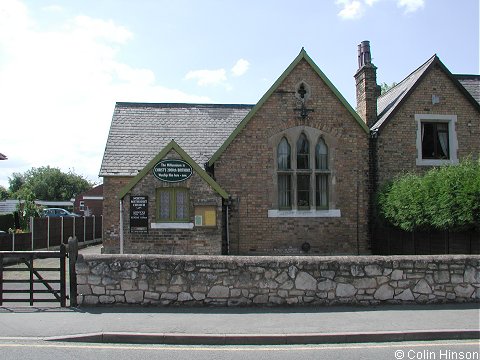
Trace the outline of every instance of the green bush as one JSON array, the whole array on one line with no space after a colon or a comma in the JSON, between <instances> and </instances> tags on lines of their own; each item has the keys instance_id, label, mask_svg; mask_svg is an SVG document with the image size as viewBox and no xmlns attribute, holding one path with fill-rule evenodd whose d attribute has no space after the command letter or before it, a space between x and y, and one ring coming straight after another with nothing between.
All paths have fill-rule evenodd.
<instances>
[{"instance_id":1,"label":"green bush","mask_svg":"<svg viewBox=\"0 0 480 360\"><path fill-rule=\"evenodd\" d=\"M406 231L435 229L440 230L459 230L476 227L478 228L480 223L480 163L469 160L465 160L458 165L450 165L431 169L425 175L409 174L402 176L383 186L378 195L378 207L380 216L389 223Z\"/></svg>"}]
</instances>

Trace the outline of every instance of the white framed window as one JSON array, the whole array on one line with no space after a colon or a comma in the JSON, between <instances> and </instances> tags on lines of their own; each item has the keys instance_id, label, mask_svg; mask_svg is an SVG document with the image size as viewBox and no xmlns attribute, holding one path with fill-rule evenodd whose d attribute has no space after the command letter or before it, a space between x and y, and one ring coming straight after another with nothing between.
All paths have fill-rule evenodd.
<instances>
[{"instance_id":1,"label":"white framed window","mask_svg":"<svg viewBox=\"0 0 480 360\"><path fill-rule=\"evenodd\" d=\"M456 127L457 115L451 115L421 114L415 114L415 118L417 130L416 139L417 156L416 161L416 165L423 166L434 166L451 163L458 163L457 153L458 143L456 132Z\"/></svg>"}]
</instances>

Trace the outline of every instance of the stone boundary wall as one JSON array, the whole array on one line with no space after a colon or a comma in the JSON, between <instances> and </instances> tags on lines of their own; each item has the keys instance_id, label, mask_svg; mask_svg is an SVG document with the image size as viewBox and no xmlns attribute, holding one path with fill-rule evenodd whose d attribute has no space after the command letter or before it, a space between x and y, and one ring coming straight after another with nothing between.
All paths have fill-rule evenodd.
<instances>
[{"instance_id":1,"label":"stone boundary wall","mask_svg":"<svg viewBox=\"0 0 480 360\"><path fill-rule=\"evenodd\" d=\"M480 302L480 255L397 256L274 257L133 255L79 255L76 266L78 287L78 302L79 306L106 305L193 306L253 306L353 304L364 305L421 303Z\"/></svg>"}]
</instances>

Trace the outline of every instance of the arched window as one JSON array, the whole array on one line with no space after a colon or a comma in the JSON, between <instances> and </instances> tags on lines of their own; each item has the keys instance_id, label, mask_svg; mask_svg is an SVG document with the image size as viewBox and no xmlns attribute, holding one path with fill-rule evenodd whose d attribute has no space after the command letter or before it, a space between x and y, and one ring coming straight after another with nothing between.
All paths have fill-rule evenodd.
<instances>
[{"instance_id":1,"label":"arched window","mask_svg":"<svg viewBox=\"0 0 480 360\"><path fill-rule=\"evenodd\" d=\"M328 168L328 149L323 138L320 138L316 146L316 169L319 170L327 170Z\"/></svg>"},{"instance_id":2,"label":"arched window","mask_svg":"<svg viewBox=\"0 0 480 360\"><path fill-rule=\"evenodd\" d=\"M299 137L296 144L297 148L297 169L310 169L309 162L309 143L304 133L302 133Z\"/></svg>"},{"instance_id":3,"label":"arched window","mask_svg":"<svg viewBox=\"0 0 480 360\"><path fill-rule=\"evenodd\" d=\"M276 182L274 191L277 193L276 206L278 210L310 211L319 210L329 210L333 204L330 200L331 194L334 190L332 165L333 161L331 150L323 134L315 129L303 129L293 128L285 131L276 144ZM309 215L302 212L302 216Z\"/></svg>"},{"instance_id":4,"label":"arched window","mask_svg":"<svg viewBox=\"0 0 480 360\"><path fill-rule=\"evenodd\" d=\"M291 171L291 148L286 138L284 136L277 147L277 160L278 182L278 203L279 209L291 209L292 201L291 202L292 187L292 183L291 179L292 175L290 169Z\"/></svg>"},{"instance_id":5,"label":"arched window","mask_svg":"<svg viewBox=\"0 0 480 360\"><path fill-rule=\"evenodd\" d=\"M289 169L291 169L291 149L289 144L285 137L283 137L278 146L277 151L277 163L278 169L284 170Z\"/></svg>"},{"instance_id":6,"label":"arched window","mask_svg":"<svg viewBox=\"0 0 480 360\"><path fill-rule=\"evenodd\" d=\"M315 151L315 169L315 183L316 209L328 209L328 195L329 191L328 188L329 180L328 157L328 148L323 138L320 138L316 146Z\"/></svg>"}]
</instances>

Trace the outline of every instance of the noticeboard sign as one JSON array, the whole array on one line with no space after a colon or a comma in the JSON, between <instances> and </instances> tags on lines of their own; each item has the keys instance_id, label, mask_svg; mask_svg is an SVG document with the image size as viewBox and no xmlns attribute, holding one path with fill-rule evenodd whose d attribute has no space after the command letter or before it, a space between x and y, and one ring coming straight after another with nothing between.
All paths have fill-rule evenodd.
<instances>
[{"instance_id":1,"label":"noticeboard sign","mask_svg":"<svg viewBox=\"0 0 480 360\"><path fill-rule=\"evenodd\" d=\"M130 233L148 233L148 196L130 196Z\"/></svg>"},{"instance_id":2,"label":"noticeboard sign","mask_svg":"<svg viewBox=\"0 0 480 360\"><path fill-rule=\"evenodd\" d=\"M169 159L158 162L153 169L153 174L158 180L170 183L175 183L184 181L191 177L193 173L192 167L186 162L182 160Z\"/></svg>"}]
</instances>

